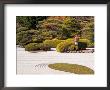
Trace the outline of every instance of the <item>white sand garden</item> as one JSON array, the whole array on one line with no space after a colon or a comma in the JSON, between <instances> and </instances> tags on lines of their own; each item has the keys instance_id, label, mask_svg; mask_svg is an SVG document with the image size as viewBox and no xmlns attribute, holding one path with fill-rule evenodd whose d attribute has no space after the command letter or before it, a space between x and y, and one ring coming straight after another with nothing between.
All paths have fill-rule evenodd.
<instances>
[{"instance_id":1,"label":"white sand garden","mask_svg":"<svg viewBox=\"0 0 110 90\"><path fill-rule=\"evenodd\" d=\"M49 64L60 63L64 63L77 64L86 66L94 70L94 53L61 53L54 51L47 51L29 52L24 50L26 49L18 47L17 48L17 74L71 74L68 72L66 72L52 69L48 67Z\"/></svg>"}]
</instances>

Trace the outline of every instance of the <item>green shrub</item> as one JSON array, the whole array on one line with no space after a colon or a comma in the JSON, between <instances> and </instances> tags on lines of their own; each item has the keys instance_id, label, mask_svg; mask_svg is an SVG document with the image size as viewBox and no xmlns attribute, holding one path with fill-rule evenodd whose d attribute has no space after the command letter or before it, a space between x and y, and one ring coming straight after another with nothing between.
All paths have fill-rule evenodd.
<instances>
[{"instance_id":1,"label":"green shrub","mask_svg":"<svg viewBox=\"0 0 110 90\"><path fill-rule=\"evenodd\" d=\"M28 51L33 51L40 50L39 44L37 43L29 43L31 44L27 44L25 47L25 50Z\"/></svg>"},{"instance_id":2,"label":"green shrub","mask_svg":"<svg viewBox=\"0 0 110 90\"><path fill-rule=\"evenodd\" d=\"M78 50L83 50L87 48L87 43L85 42L78 42Z\"/></svg>"},{"instance_id":3,"label":"green shrub","mask_svg":"<svg viewBox=\"0 0 110 90\"><path fill-rule=\"evenodd\" d=\"M50 51L51 49L51 47L46 44L42 43L41 44L41 48L39 49L46 51Z\"/></svg>"},{"instance_id":4,"label":"green shrub","mask_svg":"<svg viewBox=\"0 0 110 90\"><path fill-rule=\"evenodd\" d=\"M80 40L79 38L79 43L82 44L84 43L84 46L86 42L87 46L88 47L93 45L90 41L90 40L82 38ZM73 42L74 42L74 38L68 38L70 39L66 39L66 41Z\"/></svg>"},{"instance_id":5,"label":"green shrub","mask_svg":"<svg viewBox=\"0 0 110 90\"><path fill-rule=\"evenodd\" d=\"M90 41L90 40L82 38L78 40L80 41L78 42L82 42L87 44L87 48L89 46L91 42Z\"/></svg>"},{"instance_id":6,"label":"green shrub","mask_svg":"<svg viewBox=\"0 0 110 90\"><path fill-rule=\"evenodd\" d=\"M88 48L94 48L94 43L92 41L90 44L89 42Z\"/></svg>"},{"instance_id":7,"label":"green shrub","mask_svg":"<svg viewBox=\"0 0 110 90\"><path fill-rule=\"evenodd\" d=\"M35 43L42 43L44 39L45 38L41 35L32 35L32 42Z\"/></svg>"},{"instance_id":8,"label":"green shrub","mask_svg":"<svg viewBox=\"0 0 110 90\"><path fill-rule=\"evenodd\" d=\"M75 45L71 45L68 47L68 51L74 51L75 49Z\"/></svg>"},{"instance_id":9,"label":"green shrub","mask_svg":"<svg viewBox=\"0 0 110 90\"><path fill-rule=\"evenodd\" d=\"M81 42L86 43L88 48L94 48L94 42L89 41L91 40L85 39L80 39L79 42Z\"/></svg>"},{"instance_id":10,"label":"green shrub","mask_svg":"<svg viewBox=\"0 0 110 90\"><path fill-rule=\"evenodd\" d=\"M52 48L56 48L58 44L64 41L65 40L52 39L54 40L45 40L43 43L47 45Z\"/></svg>"},{"instance_id":11,"label":"green shrub","mask_svg":"<svg viewBox=\"0 0 110 90\"><path fill-rule=\"evenodd\" d=\"M82 39L84 40L79 40L78 45L79 46L74 45L74 43L73 39L69 39L65 40L64 42L62 42L57 45L57 51L60 52L74 51L77 50L83 50L87 48L87 40Z\"/></svg>"},{"instance_id":12,"label":"green shrub","mask_svg":"<svg viewBox=\"0 0 110 90\"><path fill-rule=\"evenodd\" d=\"M74 39L73 38L69 38L67 39L66 40L66 41L73 42L74 42Z\"/></svg>"},{"instance_id":13,"label":"green shrub","mask_svg":"<svg viewBox=\"0 0 110 90\"><path fill-rule=\"evenodd\" d=\"M75 44L73 42L65 41L60 43L56 46L58 47L55 49L59 52L67 52L69 47L72 45L73 45ZM72 46L72 47L73 47L74 46Z\"/></svg>"},{"instance_id":14,"label":"green shrub","mask_svg":"<svg viewBox=\"0 0 110 90\"><path fill-rule=\"evenodd\" d=\"M44 50L45 51L50 50L50 46L49 48L46 44L40 43L31 43L25 46L25 48L26 51L31 51Z\"/></svg>"}]
</instances>

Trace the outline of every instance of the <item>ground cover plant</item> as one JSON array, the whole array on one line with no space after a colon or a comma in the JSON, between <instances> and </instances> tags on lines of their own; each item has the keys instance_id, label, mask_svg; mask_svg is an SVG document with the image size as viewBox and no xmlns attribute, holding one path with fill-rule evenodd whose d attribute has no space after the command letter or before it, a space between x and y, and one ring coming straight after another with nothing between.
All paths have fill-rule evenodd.
<instances>
[{"instance_id":1,"label":"ground cover plant","mask_svg":"<svg viewBox=\"0 0 110 90\"><path fill-rule=\"evenodd\" d=\"M85 66L76 64L60 63L56 63L54 64L49 64L48 67L52 69L57 70L68 72L76 74L94 74L94 71L91 69Z\"/></svg>"}]
</instances>

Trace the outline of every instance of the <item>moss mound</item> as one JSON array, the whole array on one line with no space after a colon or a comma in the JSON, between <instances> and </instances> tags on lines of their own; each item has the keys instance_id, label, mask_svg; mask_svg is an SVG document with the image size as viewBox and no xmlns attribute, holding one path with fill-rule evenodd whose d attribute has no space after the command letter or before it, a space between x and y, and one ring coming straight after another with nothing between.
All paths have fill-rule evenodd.
<instances>
[{"instance_id":1,"label":"moss mound","mask_svg":"<svg viewBox=\"0 0 110 90\"><path fill-rule=\"evenodd\" d=\"M49 64L48 67L52 69L63 71L77 74L94 74L94 71L91 69L85 66L80 65L76 64L72 64L62 63L57 63L53 64Z\"/></svg>"}]
</instances>

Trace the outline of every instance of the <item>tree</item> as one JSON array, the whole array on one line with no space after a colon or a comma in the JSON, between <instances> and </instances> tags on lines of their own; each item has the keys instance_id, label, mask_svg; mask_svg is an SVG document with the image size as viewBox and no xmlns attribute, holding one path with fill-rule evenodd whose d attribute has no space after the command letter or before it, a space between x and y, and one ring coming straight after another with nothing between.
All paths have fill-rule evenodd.
<instances>
[{"instance_id":1,"label":"tree","mask_svg":"<svg viewBox=\"0 0 110 90\"><path fill-rule=\"evenodd\" d=\"M52 36L53 37L55 37L59 39L67 39L65 38L73 37L73 36L76 32L80 32L77 30L80 30L80 24L78 24L78 23L73 17L65 16L51 16L53 17L48 17L47 19L40 22L39 23L39 27L42 31L43 32L54 32Z\"/></svg>"},{"instance_id":2,"label":"tree","mask_svg":"<svg viewBox=\"0 0 110 90\"><path fill-rule=\"evenodd\" d=\"M17 16L16 18L16 22L18 27L22 26L23 27L27 27L29 29L36 29L36 27L38 24L38 22L42 20L47 18L47 16Z\"/></svg>"}]
</instances>

